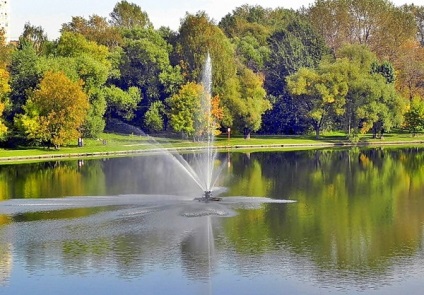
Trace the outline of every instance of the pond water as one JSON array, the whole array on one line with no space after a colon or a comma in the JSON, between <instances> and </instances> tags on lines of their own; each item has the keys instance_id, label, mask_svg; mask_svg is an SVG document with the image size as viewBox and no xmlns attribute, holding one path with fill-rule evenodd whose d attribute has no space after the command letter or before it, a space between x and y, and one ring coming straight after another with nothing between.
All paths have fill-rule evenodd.
<instances>
[{"instance_id":1,"label":"pond water","mask_svg":"<svg viewBox=\"0 0 424 295\"><path fill-rule=\"evenodd\" d=\"M149 156L7 165L0 165L0 294L150 294L422 294L424 290L424 148L355 149L332 150L220 153L215 165L225 165L218 183L223 201L205 204L192 200L201 194L181 172L172 171L158 156ZM262 202L263 196L276 202Z\"/></svg>"}]
</instances>

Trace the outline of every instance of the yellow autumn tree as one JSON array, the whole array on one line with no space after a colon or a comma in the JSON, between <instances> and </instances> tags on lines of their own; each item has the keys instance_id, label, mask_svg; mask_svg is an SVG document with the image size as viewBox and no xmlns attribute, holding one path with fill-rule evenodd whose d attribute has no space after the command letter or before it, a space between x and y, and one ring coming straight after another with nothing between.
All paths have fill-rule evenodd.
<instances>
[{"instance_id":1,"label":"yellow autumn tree","mask_svg":"<svg viewBox=\"0 0 424 295\"><path fill-rule=\"evenodd\" d=\"M7 131L7 126L3 123L2 119L2 115L5 108L7 98L10 91L11 90L9 84L9 75L8 71L2 68L0 68L0 138L2 138L6 135Z\"/></svg>"},{"instance_id":2,"label":"yellow autumn tree","mask_svg":"<svg viewBox=\"0 0 424 295\"><path fill-rule=\"evenodd\" d=\"M80 136L80 128L86 118L89 107L89 102L87 96L82 89L82 82L72 82L63 72L47 72L41 82L38 89L34 91L24 107L25 113L17 117L16 122L19 129L23 131L29 140L33 140L38 143L45 144L56 148L76 139Z\"/></svg>"}]
</instances>

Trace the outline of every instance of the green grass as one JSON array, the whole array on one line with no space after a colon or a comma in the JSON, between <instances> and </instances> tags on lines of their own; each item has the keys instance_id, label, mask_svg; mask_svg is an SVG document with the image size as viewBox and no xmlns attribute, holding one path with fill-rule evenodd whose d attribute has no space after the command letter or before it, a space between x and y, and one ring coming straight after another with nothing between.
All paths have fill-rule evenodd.
<instances>
[{"instance_id":1,"label":"green grass","mask_svg":"<svg viewBox=\"0 0 424 295\"><path fill-rule=\"evenodd\" d=\"M83 147L78 147L76 141L74 145L64 146L59 149L37 148L24 147L19 149L0 149L0 161L10 161L34 158L41 158L95 156L99 153L102 155L111 155L122 153L138 152L145 149L157 148L157 144L151 144L147 138L143 136L129 135L122 135L105 133L98 139L84 139L84 143ZM240 136L232 136L229 140L225 134L217 137L214 145L223 148L274 148L278 147L291 148L295 147L302 148L318 147L325 145L345 145L350 143L344 133L325 133L317 140L314 135L296 136L266 136L254 135L251 139L247 140ZM385 134L383 139L373 139L371 135L363 135L360 137L359 144L388 144L392 143L410 145L424 144L424 134L419 134L414 137L407 133L395 133ZM172 138L162 138L158 137L154 139L164 147L185 148L196 147L200 144L189 140L184 140Z\"/></svg>"}]
</instances>

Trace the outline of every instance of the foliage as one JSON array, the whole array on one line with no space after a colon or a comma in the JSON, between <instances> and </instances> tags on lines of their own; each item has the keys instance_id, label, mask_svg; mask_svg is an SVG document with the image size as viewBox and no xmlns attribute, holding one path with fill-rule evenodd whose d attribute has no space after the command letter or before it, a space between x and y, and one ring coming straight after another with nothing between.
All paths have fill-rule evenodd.
<instances>
[{"instance_id":1,"label":"foliage","mask_svg":"<svg viewBox=\"0 0 424 295\"><path fill-rule=\"evenodd\" d=\"M163 101L170 95L176 92L182 80L179 67L174 67L170 64L169 55L170 47L157 32L151 29L136 29L126 31L124 35L126 37L119 66L120 73L120 77L116 84L122 89L128 89L131 87L136 87L140 89L142 99L136 115L139 126L144 122L143 117L153 102L158 101Z\"/></svg>"},{"instance_id":2,"label":"foliage","mask_svg":"<svg viewBox=\"0 0 424 295\"><path fill-rule=\"evenodd\" d=\"M107 113L108 117L117 117L122 118L128 121L134 117L134 113L137 108L137 106L141 99L140 90L136 87L130 87L127 92L113 85L109 87L105 87L103 91L106 99L107 105Z\"/></svg>"},{"instance_id":3,"label":"foliage","mask_svg":"<svg viewBox=\"0 0 424 295\"><path fill-rule=\"evenodd\" d=\"M80 17L72 17L71 22L62 25L61 32L71 32L80 34L84 36L87 40L95 42L100 45L106 46L109 48L113 48L122 44L123 40L118 28L111 26L108 22L106 18L96 15L92 15L87 19Z\"/></svg>"},{"instance_id":4,"label":"foliage","mask_svg":"<svg viewBox=\"0 0 424 295\"><path fill-rule=\"evenodd\" d=\"M25 134L28 139L41 143L51 145L57 148L80 136L79 128L81 127L86 117L89 106L88 98L81 88L81 83L73 82L62 73L47 72L40 83L39 89L35 90L27 102L24 107L25 113L16 117L15 121L18 126Z\"/></svg>"},{"instance_id":5,"label":"foliage","mask_svg":"<svg viewBox=\"0 0 424 295\"><path fill-rule=\"evenodd\" d=\"M170 97L166 102L169 109L169 122L172 129L177 132L182 132L184 135L199 139L210 134L218 134L217 130L221 127L220 126L217 121L221 120L223 115L222 110L219 106L220 104L219 96L212 97L208 97L209 94L205 93L203 85L190 82L181 87L180 91L176 94Z\"/></svg>"},{"instance_id":6,"label":"foliage","mask_svg":"<svg viewBox=\"0 0 424 295\"><path fill-rule=\"evenodd\" d=\"M164 104L160 101L154 101L148 110L145 115L144 124L149 130L153 131L158 132L164 129L164 118L165 109Z\"/></svg>"},{"instance_id":7,"label":"foliage","mask_svg":"<svg viewBox=\"0 0 424 295\"><path fill-rule=\"evenodd\" d=\"M103 132L106 124L104 116L106 111L107 105L106 99L104 95L101 90L95 90L90 93L89 100L89 107L86 119L81 128L82 136L87 138L96 138L99 134Z\"/></svg>"},{"instance_id":8,"label":"foliage","mask_svg":"<svg viewBox=\"0 0 424 295\"><path fill-rule=\"evenodd\" d=\"M117 3L114 8L110 15L111 19L111 24L116 27L129 29L138 27L139 28L148 28L152 27L152 25L147 14L148 13L143 12L140 6L137 5L124 0Z\"/></svg>"},{"instance_id":9,"label":"foliage","mask_svg":"<svg viewBox=\"0 0 424 295\"><path fill-rule=\"evenodd\" d=\"M411 14L404 9L398 7L394 7L392 3L386 0L317 0L307 11L307 15L314 27L324 38L332 50L336 52L346 44L361 44L367 46L381 58L392 60L396 55L396 49L409 39L413 38L416 31L416 24Z\"/></svg>"},{"instance_id":10,"label":"foliage","mask_svg":"<svg viewBox=\"0 0 424 295\"><path fill-rule=\"evenodd\" d=\"M261 126L262 120L262 115L272 107L270 103L266 98L266 92L263 87L263 78L248 68L244 67L239 70L238 88L235 97L231 97L228 102L228 106L234 120L234 124L237 129L244 134L245 138L250 138L250 133L258 131Z\"/></svg>"},{"instance_id":11,"label":"foliage","mask_svg":"<svg viewBox=\"0 0 424 295\"><path fill-rule=\"evenodd\" d=\"M10 98L12 106L10 112L10 117L13 117L16 113L20 113L23 105L25 104L29 94L37 85L42 75L37 65L38 58L35 50L32 46L26 45L20 50L14 51L12 55L11 63L8 69L10 73L10 81L11 91Z\"/></svg>"},{"instance_id":12,"label":"foliage","mask_svg":"<svg viewBox=\"0 0 424 295\"><path fill-rule=\"evenodd\" d=\"M196 110L200 108L200 98L203 92L203 88L201 85L191 82L182 86L179 92L169 98L166 102L170 109L170 113L169 115L170 121L170 125L174 131L183 133L189 136L194 136L195 132L195 122L196 120L195 116Z\"/></svg>"},{"instance_id":13,"label":"foliage","mask_svg":"<svg viewBox=\"0 0 424 295\"><path fill-rule=\"evenodd\" d=\"M405 117L404 128L411 132L413 136L419 131L423 130L424 128L424 102L421 98L417 97L414 97L411 102L408 110L405 114Z\"/></svg>"},{"instance_id":14,"label":"foliage","mask_svg":"<svg viewBox=\"0 0 424 295\"><path fill-rule=\"evenodd\" d=\"M46 53L48 40L47 35L44 31L44 29L40 26L34 26L27 22L24 26L24 30L22 34L19 39L19 43L21 47L22 46L28 45L32 46L37 54L38 55L42 55Z\"/></svg>"},{"instance_id":15,"label":"foliage","mask_svg":"<svg viewBox=\"0 0 424 295\"><path fill-rule=\"evenodd\" d=\"M301 104L315 131L317 137L319 137L321 129L327 126L333 115L338 116L344 113L345 98L348 91L348 83L346 75L344 75L347 64L344 60L340 62L332 64L323 64L316 70L301 68L296 74L292 75L287 78L287 85L291 94L301 100Z\"/></svg>"},{"instance_id":16,"label":"foliage","mask_svg":"<svg viewBox=\"0 0 424 295\"><path fill-rule=\"evenodd\" d=\"M9 73L4 69L0 69L0 139L4 138L8 130L2 119L3 112L5 109L7 101L8 96L11 90L9 84Z\"/></svg>"},{"instance_id":17,"label":"foliage","mask_svg":"<svg viewBox=\"0 0 424 295\"><path fill-rule=\"evenodd\" d=\"M229 81L235 77L236 71L236 62L234 58L234 49L229 40L220 29L209 18L205 12L199 12L194 15L187 14L181 22L178 36L175 47L175 58L180 66L186 82L199 82L200 80L207 54L210 54L213 64L212 70L213 80L212 90L214 95L218 94L223 100L229 91Z\"/></svg>"}]
</instances>

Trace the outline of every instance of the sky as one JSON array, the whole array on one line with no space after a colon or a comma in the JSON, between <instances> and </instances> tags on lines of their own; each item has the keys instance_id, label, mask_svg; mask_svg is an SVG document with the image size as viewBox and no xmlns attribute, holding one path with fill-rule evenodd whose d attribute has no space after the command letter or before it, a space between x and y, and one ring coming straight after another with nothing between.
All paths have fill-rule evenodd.
<instances>
[{"instance_id":1,"label":"sky","mask_svg":"<svg viewBox=\"0 0 424 295\"><path fill-rule=\"evenodd\" d=\"M73 16L81 16L87 18L91 15L96 14L101 16L108 17L115 5L119 0L23 0L10 0L11 4L10 11L10 25L11 27L10 36L12 40L16 40L22 32L25 23L28 22L36 26L42 26L47 34L49 39L56 39L59 35L59 31L62 24L70 22ZM186 12L195 13L202 10L207 12L210 17L217 22L224 16L243 4L258 5L271 8L280 7L292 9L297 9L303 6L307 7L315 2L312 0L202 0L128 0L128 2L134 3L140 6L147 13L155 28L162 26L168 26L175 31L179 29L180 19L184 17ZM413 4L421 6L424 5L424 0L390 0L396 5Z\"/></svg>"}]
</instances>

